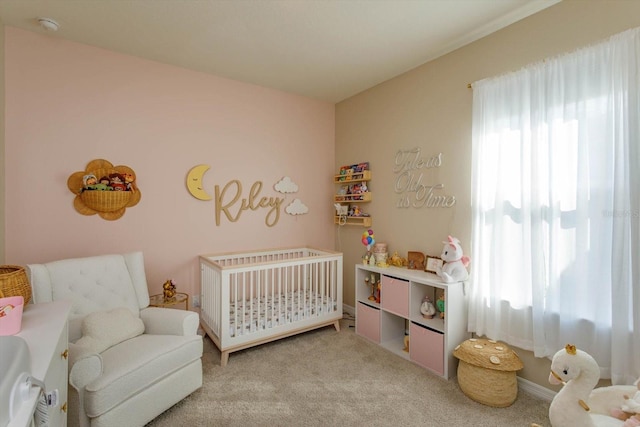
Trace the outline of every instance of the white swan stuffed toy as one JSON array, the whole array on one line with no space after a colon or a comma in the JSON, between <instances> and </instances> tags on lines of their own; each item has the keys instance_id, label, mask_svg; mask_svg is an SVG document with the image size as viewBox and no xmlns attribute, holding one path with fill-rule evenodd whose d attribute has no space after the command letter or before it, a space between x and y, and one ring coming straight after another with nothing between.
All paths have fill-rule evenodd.
<instances>
[{"instance_id":1,"label":"white swan stuffed toy","mask_svg":"<svg viewBox=\"0 0 640 427\"><path fill-rule=\"evenodd\" d=\"M563 388L555 396L550 406L549 413L549 419L553 427L618 427L623 426L624 422L608 415L594 413L590 410L589 403L590 394L600 379L600 371L596 361L588 354L572 345L568 344L564 349L560 350L553 356L549 378L549 382L553 384L564 384Z\"/></svg>"}]
</instances>

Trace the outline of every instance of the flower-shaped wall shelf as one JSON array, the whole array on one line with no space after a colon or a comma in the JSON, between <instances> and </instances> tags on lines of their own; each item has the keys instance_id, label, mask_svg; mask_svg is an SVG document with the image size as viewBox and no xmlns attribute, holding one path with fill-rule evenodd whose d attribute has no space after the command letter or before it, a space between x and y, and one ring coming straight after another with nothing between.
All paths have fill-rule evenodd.
<instances>
[{"instance_id":1,"label":"flower-shaped wall shelf","mask_svg":"<svg viewBox=\"0 0 640 427\"><path fill-rule=\"evenodd\" d=\"M127 207L134 207L141 200L141 193L135 184L136 178L135 172L130 167L122 165L114 166L109 161L102 159L97 159L88 163L84 171L74 172L68 179L67 184L70 191L75 194L74 207L78 212L84 215L92 215L97 214L105 220L116 220L123 216Z\"/></svg>"}]
</instances>

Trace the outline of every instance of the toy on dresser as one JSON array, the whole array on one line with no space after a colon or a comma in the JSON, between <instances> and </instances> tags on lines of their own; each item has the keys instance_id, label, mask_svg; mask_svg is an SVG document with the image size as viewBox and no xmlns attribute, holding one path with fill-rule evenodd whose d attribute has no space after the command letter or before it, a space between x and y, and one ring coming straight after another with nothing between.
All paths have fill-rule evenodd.
<instances>
[{"instance_id":1,"label":"toy on dresser","mask_svg":"<svg viewBox=\"0 0 640 427\"><path fill-rule=\"evenodd\" d=\"M434 317L436 313L436 309L434 305L429 296L425 296L422 302L420 307L420 311L424 318L428 319L432 319Z\"/></svg>"},{"instance_id":2,"label":"toy on dresser","mask_svg":"<svg viewBox=\"0 0 640 427\"><path fill-rule=\"evenodd\" d=\"M436 301L437 308L440 313L439 315L441 319L444 319L445 315L445 298L444 293L440 295Z\"/></svg>"},{"instance_id":3,"label":"toy on dresser","mask_svg":"<svg viewBox=\"0 0 640 427\"><path fill-rule=\"evenodd\" d=\"M463 281L468 278L468 272L466 268L470 261L469 257L463 255L463 251L458 239L448 235L448 239L445 243L441 254L441 258L444 262L443 266L437 268L436 273L444 282L449 283Z\"/></svg>"}]
</instances>

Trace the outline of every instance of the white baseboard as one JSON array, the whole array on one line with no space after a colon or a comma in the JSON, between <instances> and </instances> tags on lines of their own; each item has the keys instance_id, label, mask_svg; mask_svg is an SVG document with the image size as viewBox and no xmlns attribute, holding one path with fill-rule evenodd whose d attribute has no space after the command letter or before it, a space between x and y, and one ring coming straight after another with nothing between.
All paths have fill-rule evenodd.
<instances>
[{"instance_id":1,"label":"white baseboard","mask_svg":"<svg viewBox=\"0 0 640 427\"><path fill-rule=\"evenodd\" d=\"M355 308L351 306L344 304L343 305L343 313L346 313L354 317L355 317Z\"/></svg>"},{"instance_id":2,"label":"white baseboard","mask_svg":"<svg viewBox=\"0 0 640 427\"><path fill-rule=\"evenodd\" d=\"M539 385L531 381L518 377L517 376L518 385L521 390L540 399L551 402L557 393L545 387Z\"/></svg>"}]
</instances>

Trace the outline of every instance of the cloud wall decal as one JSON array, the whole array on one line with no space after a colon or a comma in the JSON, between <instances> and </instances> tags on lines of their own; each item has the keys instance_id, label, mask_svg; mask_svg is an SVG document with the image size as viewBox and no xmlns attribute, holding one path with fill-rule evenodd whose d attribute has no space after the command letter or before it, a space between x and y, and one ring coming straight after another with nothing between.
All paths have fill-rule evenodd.
<instances>
[{"instance_id":1,"label":"cloud wall decal","mask_svg":"<svg viewBox=\"0 0 640 427\"><path fill-rule=\"evenodd\" d=\"M296 198L285 209L285 212L291 215L299 215L308 213L309 209L299 198Z\"/></svg>"},{"instance_id":2,"label":"cloud wall decal","mask_svg":"<svg viewBox=\"0 0 640 427\"><path fill-rule=\"evenodd\" d=\"M294 193L298 191L298 185L293 182L288 176L285 176L278 182L274 185L275 190L279 192L284 194L289 193Z\"/></svg>"}]
</instances>

